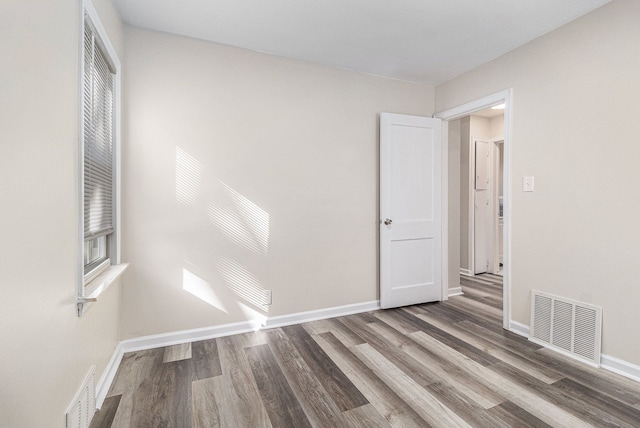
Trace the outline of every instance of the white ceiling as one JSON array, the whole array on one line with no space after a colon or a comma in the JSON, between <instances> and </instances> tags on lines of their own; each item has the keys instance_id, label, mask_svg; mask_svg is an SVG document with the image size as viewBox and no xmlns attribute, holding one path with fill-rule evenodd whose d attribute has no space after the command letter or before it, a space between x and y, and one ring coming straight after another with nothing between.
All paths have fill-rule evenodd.
<instances>
[{"instance_id":1,"label":"white ceiling","mask_svg":"<svg viewBox=\"0 0 640 428\"><path fill-rule=\"evenodd\" d=\"M420 83L438 84L460 75L611 1L608 0L268 0L113 0L125 23L134 26L192 37L296 59Z\"/></svg>"}]
</instances>

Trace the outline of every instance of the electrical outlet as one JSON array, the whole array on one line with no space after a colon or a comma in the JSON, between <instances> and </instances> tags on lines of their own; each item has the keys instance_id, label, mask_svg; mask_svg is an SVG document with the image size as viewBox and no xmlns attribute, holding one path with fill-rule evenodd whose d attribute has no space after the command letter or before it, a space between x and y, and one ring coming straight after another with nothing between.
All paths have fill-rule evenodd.
<instances>
[{"instance_id":1,"label":"electrical outlet","mask_svg":"<svg viewBox=\"0 0 640 428\"><path fill-rule=\"evenodd\" d=\"M523 177L523 191L526 192L533 192L534 190L534 177L532 176L527 176Z\"/></svg>"}]
</instances>

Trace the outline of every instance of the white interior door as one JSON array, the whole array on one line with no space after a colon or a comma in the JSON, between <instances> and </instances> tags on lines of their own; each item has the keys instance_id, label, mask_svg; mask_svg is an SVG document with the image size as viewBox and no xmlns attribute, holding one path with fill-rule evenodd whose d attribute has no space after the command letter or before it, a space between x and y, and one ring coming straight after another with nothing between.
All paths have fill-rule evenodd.
<instances>
[{"instance_id":1,"label":"white interior door","mask_svg":"<svg viewBox=\"0 0 640 428\"><path fill-rule=\"evenodd\" d=\"M382 113L380 120L380 257L381 307L388 308L442 300L441 265L441 119Z\"/></svg>"}]
</instances>

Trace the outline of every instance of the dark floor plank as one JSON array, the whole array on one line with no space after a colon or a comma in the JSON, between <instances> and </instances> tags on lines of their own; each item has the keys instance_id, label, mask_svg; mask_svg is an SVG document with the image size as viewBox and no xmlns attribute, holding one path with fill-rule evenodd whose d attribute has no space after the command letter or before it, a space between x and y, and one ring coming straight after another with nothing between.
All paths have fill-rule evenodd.
<instances>
[{"instance_id":1,"label":"dark floor plank","mask_svg":"<svg viewBox=\"0 0 640 428\"><path fill-rule=\"evenodd\" d=\"M107 397L104 401L102 407L95 413L93 418L90 424L90 428L111 428L118 407L122 396L120 395Z\"/></svg>"},{"instance_id":2,"label":"dark floor plank","mask_svg":"<svg viewBox=\"0 0 640 428\"><path fill-rule=\"evenodd\" d=\"M382 353L406 374L419 384L423 386L437 381L437 379L417 361L412 357L401 350L391 341L369 328L367 321L371 320L354 315L340 318L340 321L362 338L377 351ZM374 317L373 320L379 323L379 319Z\"/></svg>"},{"instance_id":3,"label":"dark floor plank","mask_svg":"<svg viewBox=\"0 0 640 428\"><path fill-rule=\"evenodd\" d=\"M144 350L124 354L113 382L108 395L121 395L129 392L133 392L141 383L152 375L162 363L164 352L164 348L154 348L156 349Z\"/></svg>"},{"instance_id":4,"label":"dark floor plank","mask_svg":"<svg viewBox=\"0 0 640 428\"><path fill-rule=\"evenodd\" d=\"M562 396L570 396L590 407L598 410L600 415L607 414L611 415L621 422L620 426L636 427L640 426L640 410L612 398L593 389L576 382L571 379L566 378L554 383L553 386L562 392Z\"/></svg>"},{"instance_id":5,"label":"dark floor plank","mask_svg":"<svg viewBox=\"0 0 640 428\"><path fill-rule=\"evenodd\" d=\"M511 427L528 428L552 428L548 424L511 402L507 401L489 410L489 412L493 414L509 426Z\"/></svg>"},{"instance_id":6,"label":"dark floor plank","mask_svg":"<svg viewBox=\"0 0 640 428\"><path fill-rule=\"evenodd\" d=\"M331 332L320 335L317 339L322 347L331 357L350 377L380 414L394 427L423 428L429 425L405 402L375 373L358 358L341 342L340 342Z\"/></svg>"},{"instance_id":7,"label":"dark floor plank","mask_svg":"<svg viewBox=\"0 0 640 428\"><path fill-rule=\"evenodd\" d=\"M453 410L445 406L439 401L422 386L417 383L410 377L387 359L370 345L366 343L352 348L353 353L372 370L405 402L424 420L431 426L452 426L463 427L468 426Z\"/></svg>"},{"instance_id":8,"label":"dark floor plank","mask_svg":"<svg viewBox=\"0 0 640 428\"><path fill-rule=\"evenodd\" d=\"M498 296L489 295L489 294L475 290L476 289L465 288L464 295L467 298L486 305L498 310L502 310L503 304L502 298Z\"/></svg>"},{"instance_id":9,"label":"dark floor plank","mask_svg":"<svg viewBox=\"0 0 640 428\"><path fill-rule=\"evenodd\" d=\"M473 346L500 360L524 371L549 384L553 383L563 378L564 375L550 369L545 365L514 352L508 348L504 348L491 342L480 335L476 335L460 327L459 324L453 324L442 321L437 317L427 314L418 314L416 316L445 331L463 340Z\"/></svg>"},{"instance_id":10,"label":"dark floor plank","mask_svg":"<svg viewBox=\"0 0 640 428\"><path fill-rule=\"evenodd\" d=\"M242 427L267 427L271 426L267 412L263 404L244 349L248 345L258 342L260 338L253 335L244 335L244 334L218 338L218 349L222 372L221 376L212 378L210 383L215 389L215 395L217 402L221 404L219 408L221 426Z\"/></svg>"},{"instance_id":11,"label":"dark floor plank","mask_svg":"<svg viewBox=\"0 0 640 428\"><path fill-rule=\"evenodd\" d=\"M346 422L343 417L341 411L333 401L321 383L314 375L288 338L281 329L273 329L268 331L268 343L279 364L280 368L308 418L313 426L345 426Z\"/></svg>"},{"instance_id":12,"label":"dark floor plank","mask_svg":"<svg viewBox=\"0 0 640 428\"><path fill-rule=\"evenodd\" d=\"M271 350L268 345L260 345L246 348L245 351L254 377L263 402L273 426L278 427L311 427L311 425L291 388L287 382Z\"/></svg>"},{"instance_id":13,"label":"dark floor plank","mask_svg":"<svg viewBox=\"0 0 640 428\"><path fill-rule=\"evenodd\" d=\"M548 402L556 403L558 406L579 418L595 426L625 426L625 423L612 414L607 411L603 411L590 405L584 401L576 394L569 394L566 388L558 388L553 385L548 385L529 375L509 365L503 363L499 363L489 367L504 378L512 381L533 392L538 396Z\"/></svg>"},{"instance_id":14,"label":"dark floor plank","mask_svg":"<svg viewBox=\"0 0 640 428\"><path fill-rule=\"evenodd\" d=\"M483 365L487 365L495 363L499 360L483 352L461 340L430 324L402 310L393 313L394 315L416 325L418 329L430 335L446 345Z\"/></svg>"},{"instance_id":15,"label":"dark floor plank","mask_svg":"<svg viewBox=\"0 0 640 428\"><path fill-rule=\"evenodd\" d=\"M457 389L449 385L439 382L427 386L426 389L432 393L436 398L472 426L480 427L505 428L511 428L511 426L485 409L470 400Z\"/></svg>"},{"instance_id":16,"label":"dark floor plank","mask_svg":"<svg viewBox=\"0 0 640 428\"><path fill-rule=\"evenodd\" d=\"M301 356L332 398L341 411L349 410L369 403L362 394L326 354L303 327L299 325L294 325L281 328L285 334L286 334Z\"/></svg>"},{"instance_id":17,"label":"dark floor plank","mask_svg":"<svg viewBox=\"0 0 640 428\"><path fill-rule=\"evenodd\" d=\"M198 380L221 375L222 373L218 351L217 340L215 339L210 339L201 341L193 342L191 347L193 367L193 380Z\"/></svg>"},{"instance_id":18,"label":"dark floor plank","mask_svg":"<svg viewBox=\"0 0 640 428\"><path fill-rule=\"evenodd\" d=\"M540 359L553 368L564 373L568 377L585 386L595 389L604 394L629 405L640 409L640 383L626 378L606 370L595 368L589 366L546 348L542 348L536 351L536 353Z\"/></svg>"},{"instance_id":19,"label":"dark floor plank","mask_svg":"<svg viewBox=\"0 0 640 428\"><path fill-rule=\"evenodd\" d=\"M368 404L342 413L345 421L346 427L355 428L387 428L391 427L388 421L374 408L372 404Z\"/></svg>"},{"instance_id":20,"label":"dark floor plank","mask_svg":"<svg viewBox=\"0 0 640 428\"><path fill-rule=\"evenodd\" d=\"M191 426L192 407L191 402L191 376L189 360L181 360L161 364L156 372L142 383L133 395L133 405L130 425L143 427L147 426L160 427L187 427Z\"/></svg>"},{"instance_id":21,"label":"dark floor plank","mask_svg":"<svg viewBox=\"0 0 640 428\"><path fill-rule=\"evenodd\" d=\"M433 383L446 383L455 388L470 401L475 403L483 408L488 409L506 400L501 396L481 382L463 372L459 368L451 359L434 352L432 347L421 339L423 337L417 332L410 332L405 337L411 341L410 345L405 342L396 342L396 346L401 346L403 351L421 363L426 371L435 379ZM376 317L384 321L384 323L392 326L396 325L395 319L386 314L381 314ZM376 329L384 327L371 323L370 327Z\"/></svg>"},{"instance_id":22,"label":"dark floor plank","mask_svg":"<svg viewBox=\"0 0 640 428\"><path fill-rule=\"evenodd\" d=\"M132 426L132 417L134 409L134 401L137 392L143 384L148 385L152 376L155 376L162 364L164 352L164 348L155 348L157 349L145 350L125 354L117 372L116 376L107 396L119 394L122 396L113 420L112 426L117 428Z\"/></svg>"}]
</instances>

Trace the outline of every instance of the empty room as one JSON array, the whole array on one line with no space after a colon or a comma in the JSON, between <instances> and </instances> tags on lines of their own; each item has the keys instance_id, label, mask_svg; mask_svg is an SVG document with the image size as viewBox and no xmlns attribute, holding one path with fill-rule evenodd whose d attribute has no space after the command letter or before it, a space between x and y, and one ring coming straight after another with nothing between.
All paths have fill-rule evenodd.
<instances>
[{"instance_id":1,"label":"empty room","mask_svg":"<svg viewBox=\"0 0 640 428\"><path fill-rule=\"evenodd\" d=\"M0 3L0 337L0 427L355 427L640 426L640 287L634 267L640 259L640 167L640 2L633 0L462 0L225 2L218 0L5 0Z\"/></svg>"}]
</instances>

